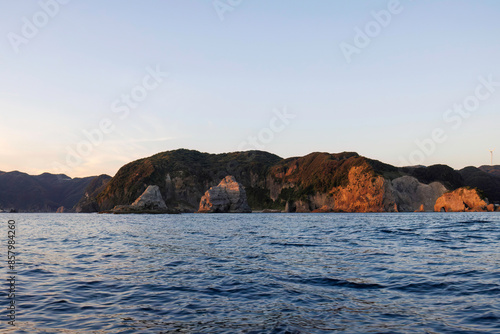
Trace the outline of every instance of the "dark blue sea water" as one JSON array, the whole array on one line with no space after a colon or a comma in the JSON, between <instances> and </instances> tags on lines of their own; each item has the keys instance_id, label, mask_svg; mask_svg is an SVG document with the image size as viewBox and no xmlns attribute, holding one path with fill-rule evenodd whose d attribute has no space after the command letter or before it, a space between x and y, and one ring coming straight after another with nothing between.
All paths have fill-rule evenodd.
<instances>
[{"instance_id":1,"label":"dark blue sea water","mask_svg":"<svg viewBox=\"0 0 500 334\"><path fill-rule=\"evenodd\" d=\"M495 213L423 214L257 214L180 215L2 214L0 253L2 257L1 325L1 333L329 333L500 333L500 215ZM17 226L18 275L16 300L17 314L15 330L7 324L7 293L5 260L6 254L6 218L15 219Z\"/></svg>"}]
</instances>

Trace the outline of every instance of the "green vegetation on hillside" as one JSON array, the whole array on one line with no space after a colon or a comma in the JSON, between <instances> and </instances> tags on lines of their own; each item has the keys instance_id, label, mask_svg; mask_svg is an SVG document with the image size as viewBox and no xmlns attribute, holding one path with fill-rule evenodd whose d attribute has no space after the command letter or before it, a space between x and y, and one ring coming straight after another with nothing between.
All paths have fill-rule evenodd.
<instances>
[{"instance_id":1,"label":"green vegetation on hillside","mask_svg":"<svg viewBox=\"0 0 500 334\"><path fill-rule=\"evenodd\" d=\"M483 190L490 199L495 199L494 192L481 181L481 185L476 184L475 177L468 177L466 181L461 173L443 165L436 165L428 167L412 167L398 168L379 161L365 158L354 152L346 152L335 154L317 152L301 157L283 159L273 154L260 151L254 151L213 154L184 149L159 153L130 163L122 167L97 198L101 210L108 210L117 205L126 205L131 203L150 185L158 185L169 208L196 211L201 196L212 186L216 186L226 175L232 175L245 187L249 204L254 210L271 209L283 209L287 202L303 201L307 203L313 195L328 194L336 187L346 187L349 183L349 173L353 167L362 167L362 173L369 173L373 178L380 176L390 180L406 175L412 176L423 183L440 182L450 190L456 189L469 184Z\"/></svg>"},{"instance_id":2,"label":"green vegetation on hillside","mask_svg":"<svg viewBox=\"0 0 500 334\"><path fill-rule=\"evenodd\" d=\"M174 205L181 201L195 207L193 196L200 197L211 186L217 185L225 176L232 175L247 188L252 188L256 183L260 183L260 187L264 188L267 171L273 165L283 159L267 152L257 151L251 151L220 154L211 154L185 149L159 153L148 158L138 160L123 166L109 183L106 188L98 197L101 209L108 210L117 205L129 204L135 200L145 189L149 185L155 184L159 186L160 190L167 200L167 205ZM172 179L176 178L183 180L183 184L186 188L186 194L169 202L166 180L167 175ZM264 205L265 198L259 203L257 196L253 196L254 205Z\"/></svg>"}]
</instances>

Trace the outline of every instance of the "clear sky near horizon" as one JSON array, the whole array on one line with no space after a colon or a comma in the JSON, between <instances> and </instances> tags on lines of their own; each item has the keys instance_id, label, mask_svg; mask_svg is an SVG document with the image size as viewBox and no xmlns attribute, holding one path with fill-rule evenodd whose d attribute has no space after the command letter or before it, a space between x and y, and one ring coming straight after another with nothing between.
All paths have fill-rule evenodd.
<instances>
[{"instance_id":1,"label":"clear sky near horizon","mask_svg":"<svg viewBox=\"0 0 500 334\"><path fill-rule=\"evenodd\" d=\"M427 165L442 163L457 168L490 164L489 148L497 148L500 164L500 42L500 2L492 0L418 1L360 1L168 0L164 1L28 0L0 2L1 69L0 82L0 171L18 170L30 173L63 172L72 177L106 173L112 175L125 163L163 151L186 148L215 153L260 149L285 157L304 155L313 151L336 152L351 151L398 166L416 163Z\"/></svg>"}]
</instances>

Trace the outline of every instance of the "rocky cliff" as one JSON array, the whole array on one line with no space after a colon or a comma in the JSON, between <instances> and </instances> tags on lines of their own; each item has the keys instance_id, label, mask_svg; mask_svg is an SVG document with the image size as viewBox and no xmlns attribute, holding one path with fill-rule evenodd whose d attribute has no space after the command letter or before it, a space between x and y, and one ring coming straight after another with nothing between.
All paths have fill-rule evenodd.
<instances>
[{"instance_id":1,"label":"rocky cliff","mask_svg":"<svg viewBox=\"0 0 500 334\"><path fill-rule=\"evenodd\" d=\"M398 168L373 160L367 159L351 152L345 152L340 154L318 153L312 153L303 157L287 159L271 169L268 178L267 186L269 190L270 198L276 206L285 206L285 211L292 212L308 212L312 211L321 212L335 211L352 212L377 212L394 210L394 202L386 196L386 178L396 177L400 175Z\"/></svg>"},{"instance_id":2,"label":"rocky cliff","mask_svg":"<svg viewBox=\"0 0 500 334\"><path fill-rule=\"evenodd\" d=\"M412 176L405 176L394 179L391 183L388 190L392 194L397 207L398 211L402 212L427 211L433 211L436 200L446 192L447 192L447 188L440 182L435 181L428 184L422 183Z\"/></svg>"},{"instance_id":3,"label":"rocky cliff","mask_svg":"<svg viewBox=\"0 0 500 334\"><path fill-rule=\"evenodd\" d=\"M157 186L159 195L172 212L194 212L200 209L200 202L207 190L218 185L221 179L231 174L246 192L248 204L252 210L299 212L352 212L433 211L437 199L447 192L466 186L480 189L491 204L500 204L500 180L491 169L470 167L457 171L445 165L404 167L399 168L349 152L334 154L315 152L302 157L283 159L270 153L259 151L238 152L222 154L211 154L181 149L161 153L129 163L122 167L112 179L106 175L95 177L71 179L65 175L44 174L33 176L18 172L0 172L0 208L9 211L13 208L23 212L53 212L63 207L64 212L91 212L111 210L117 206L129 206L147 190L148 186Z\"/></svg>"},{"instance_id":4,"label":"rocky cliff","mask_svg":"<svg viewBox=\"0 0 500 334\"><path fill-rule=\"evenodd\" d=\"M439 212L461 212L470 211L474 212L487 211L488 209L488 204L478 191L477 189L465 188L459 188L454 191L446 193L442 196L438 198L435 204L434 211ZM490 206L490 211L494 211L491 208Z\"/></svg>"},{"instance_id":5,"label":"rocky cliff","mask_svg":"<svg viewBox=\"0 0 500 334\"><path fill-rule=\"evenodd\" d=\"M233 176L227 176L216 186L211 188L205 192L200 201L198 212L201 213L248 213L253 212L248 204L245 189L240 183L239 184Z\"/></svg>"},{"instance_id":6,"label":"rocky cliff","mask_svg":"<svg viewBox=\"0 0 500 334\"><path fill-rule=\"evenodd\" d=\"M132 162L122 167L97 196L91 198L101 210L109 210L118 205L130 205L144 192L149 185L156 185L164 201L169 208L183 212L193 212L200 209L200 203L207 190L218 185L220 180L231 174L245 190L250 208L254 210L275 210L293 212L352 212L433 211L436 200L446 192L476 183L479 172L487 175L490 184L495 184L488 192L494 197L499 188L495 182L500 182L500 178L478 170L463 170L459 172L447 166L441 165L398 168L381 162L363 157L353 152L334 154L315 152L302 157L283 159L270 153L258 151L238 152L223 154L211 154L181 149L162 153ZM218 190L214 189L206 198L216 198ZM480 187L488 188L485 183ZM202 211L206 209L202 204Z\"/></svg>"},{"instance_id":7,"label":"rocky cliff","mask_svg":"<svg viewBox=\"0 0 500 334\"><path fill-rule=\"evenodd\" d=\"M329 154L325 153L314 153L304 157L289 160L271 171L270 187L272 199L276 201L282 200L286 201L285 211L292 212L386 212L401 211L405 212L422 211L433 211L435 202L442 194L448 190L443 183L452 187L457 184L461 186L461 176L451 168L443 166L433 166L426 168L401 169L373 160L362 157L354 153ZM411 174L419 177L410 176L404 174Z\"/></svg>"},{"instance_id":8,"label":"rocky cliff","mask_svg":"<svg viewBox=\"0 0 500 334\"><path fill-rule=\"evenodd\" d=\"M75 212L80 213L84 213L95 212L99 211L99 206L96 200L96 198L105 188L111 177L104 174L99 176L92 179L92 180L84 190L84 194L77 204L75 206Z\"/></svg>"},{"instance_id":9,"label":"rocky cliff","mask_svg":"<svg viewBox=\"0 0 500 334\"><path fill-rule=\"evenodd\" d=\"M165 152L132 162L122 167L96 198L100 210L108 210L118 205L129 205L150 185L157 185L168 207L183 212L193 212L198 210L201 198L210 187L217 186L221 179L229 175L234 176L246 189L249 204L256 207L265 205L266 189L266 176L270 167L283 159L267 152L254 151L238 152L223 154L210 154L189 150L181 149Z\"/></svg>"}]
</instances>

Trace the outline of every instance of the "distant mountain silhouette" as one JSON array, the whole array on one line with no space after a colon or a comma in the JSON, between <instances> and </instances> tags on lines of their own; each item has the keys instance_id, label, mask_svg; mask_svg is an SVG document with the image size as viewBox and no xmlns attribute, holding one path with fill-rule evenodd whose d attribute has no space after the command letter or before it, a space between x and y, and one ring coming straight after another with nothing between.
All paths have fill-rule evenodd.
<instances>
[{"instance_id":1,"label":"distant mountain silhouette","mask_svg":"<svg viewBox=\"0 0 500 334\"><path fill-rule=\"evenodd\" d=\"M86 188L95 177L75 178L71 178L63 174L53 174L45 173L35 176L17 171L11 172L0 172L0 209L6 210L15 209L19 212L56 212L58 208L64 207L66 211L71 211L82 197Z\"/></svg>"}]
</instances>

